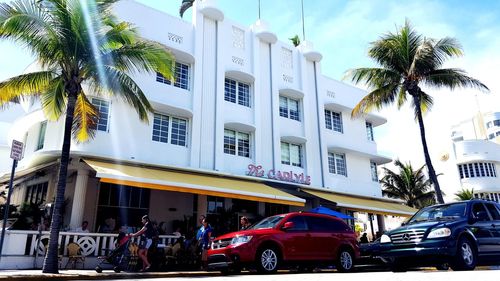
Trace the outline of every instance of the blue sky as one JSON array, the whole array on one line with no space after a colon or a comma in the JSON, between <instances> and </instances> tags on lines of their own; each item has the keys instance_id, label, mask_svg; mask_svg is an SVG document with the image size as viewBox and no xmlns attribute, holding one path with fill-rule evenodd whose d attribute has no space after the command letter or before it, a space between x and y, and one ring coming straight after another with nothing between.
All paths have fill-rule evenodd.
<instances>
[{"instance_id":1,"label":"blue sky","mask_svg":"<svg viewBox=\"0 0 500 281\"><path fill-rule=\"evenodd\" d=\"M482 111L500 111L500 84L499 80L500 52L500 1L492 0L470 1L446 0L437 1L433 0L304 0L306 39L314 44L316 50L323 54L322 71L324 75L340 80L347 69L373 65L366 55L370 43L383 34L403 24L406 18L412 22L416 30L428 37L440 38L448 36L457 38L463 46L465 57L451 61L446 67L458 67L466 69L470 75L480 80L490 88L491 92L486 94L472 90L464 90L454 91L427 89L436 99L432 110L425 118L431 155L436 160L442 153L450 152L451 146L449 139L451 126L472 116L478 109L477 103ZM392 106L379 112L389 120L386 124L376 129L376 139L379 150L382 154L405 161L412 161L416 167L424 163L418 131L418 127L413 120L413 114L408 108L398 111ZM261 0L261 18L269 23L271 28L278 36L279 40L286 41L295 34L302 35L300 0ZM0 40L0 80L21 73L32 60L21 48ZM218 5L226 17L249 26L258 19L258 0L218 0ZM178 17L178 7L182 0L138 0L138 1ZM438 172L446 173L440 179L446 181L447 175L456 174L456 168L435 160ZM188 11L183 18L189 21L192 13ZM449 177L450 185L456 185L455 178Z\"/></svg>"}]
</instances>

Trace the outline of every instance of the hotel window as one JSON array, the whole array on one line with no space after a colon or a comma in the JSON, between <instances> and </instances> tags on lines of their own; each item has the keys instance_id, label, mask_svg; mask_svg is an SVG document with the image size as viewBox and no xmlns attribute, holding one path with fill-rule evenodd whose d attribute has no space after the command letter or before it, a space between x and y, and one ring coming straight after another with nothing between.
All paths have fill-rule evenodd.
<instances>
[{"instance_id":1,"label":"hotel window","mask_svg":"<svg viewBox=\"0 0 500 281\"><path fill-rule=\"evenodd\" d=\"M325 110L325 120L326 128L335 131L342 133L343 133L342 115L341 112L336 112L328 110Z\"/></svg>"},{"instance_id":2,"label":"hotel window","mask_svg":"<svg viewBox=\"0 0 500 281\"><path fill-rule=\"evenodd\" d=\"M377 182L378 182L378 181L377 164L374 162L370 162L370 166L371 170L372 181Z\"/></svg>"},{"instance_id":3,"label":"hotel window","mask_svg":"<svg viewBox=\"0 0 500 281\"><path fill-rule=\"evenodd\" d=\"M39 150L43 148L44 146L45 137L46 131L47 121L44 121L40 123L40 127L38 141L36 150Z\"/></svg>"},{"instance_id":4,"label":"hotel window","mask_svg":"<svg viewBox=\"0 0 500 281\"><path fill-rule=\"evenodd\" d=\"M221 197L209 196L207 198L207 214L219 214L224 212L225 210L225 198Z\"/></svg>"},{"instance_id":5,"label":"hotel window","mask_svg":"<svg viewBox=\"0 0 500 281\"><path fill-rule=\"evenodd\" d=\"M280 102L279 106L280 116L283 117L298 121L300 121L300 114L299 101L294 99L282 96L280 96L279 101Z\"/></svg>"},{"instance_id":6,"label":"hotel window","mask_svg":"<svg viewBox=\"0 0 500 281\"><path fill-rule=\"evenodd\" d=\"M109 102L102 100L94 98L93 97L92 102L98 113L98 117L95 130L107 132L108 131L109 111Z\"/></svg>"},{"instance_id":7,"label":"hotel window","mask_svg":"<svg viewBox=\"0 0 500 281\"><path fill-rule=\"evenodd\" d=\"M298 167L303 167L302 162L302 147L303 146L294 144L283 142L281 142L281 163L286 165L290 165Z\"/></svg>"},{"instance_id":8,"label":"hotel window","mask_svg":"<svg viewBox=\"0 0 500 281\"><path fill-rule=\"evenodd\" d=\"M154 116L153 125L152 140L158 142L169 143L169 134L170 136L170 143L174 145L187 146L187 129L188 121L184 119L169 116L155 113Z\"/></svg>"},{"instance_id":9,"label":"hotel window","mask_svg":"<svg viewBox=\"0 0 500 281\"><path fill-rule=\"evenodd\" d=\"M182 89L189 90L190 78L189 80L190 65L177 62L175 63L174 78L175 78L174 83L174 87L177 87ZM162 74L157 72L156 79L156 81L162 83L166 84L171 85L171 81L163 76Z\"/></svg>"},{"instance_id":10,"label":"hotel window","mask_svg":"<svg viewBox=\"0 0 500 281\"><path fill-rule=\"evenodd\" d=\"M329 172L335 174L342 175L347 177L347 172L346 165L345 156L344 154L332 153L328 153Z\"/></svg>"},{"instance_id":11,"label":"hotel window","mask_svg":"<svg viewBox=\"0 0 500 281\"><path fill-rule=\"evenodd\" d=\"M373 127L372 123L368 122L364 123L366 124L367 138L370 141L374 141Z\"/></svg>"},{"instance_id":12,"label":"hotel window","mask_svg":"<svg viewBox=\"0 0 500 281\"><path fill-rule=\"evenodd\" d=\"M250 157L250 134L238 132L233 130L225 129L224 132L224 153L234 155L245 157Z\"/></svg>"},{"instance_id":13,"label":"hotel window","mask_svg":"<svg viewBox=\"0 0 500 281\"><path fill-rule=\"evenodd\" d=\"M45 183L41 183L27 186L27 189L24 202L35 204L38 205L44 203L46 200L47 191L48 187L48 182L43 182Z\"/></svg>"},{"instance_id":14,"label":"hotel window","mask_svg":"<svg viewBox=\"0 0 500 281\"><path fill-rule=\"evenodd\" d=\"M459 175L461 179L465 178L482 177L496 177L496 171L495 164L493 163L486 163L481 162L477 163L473 163L463 164L458 165L458 167Z\"/></svg>"},{"instance_id":15,"label":"hotel window","mask_svg":"<svg viewBox=\"0 0 500 281\"><path fill-rule=\"evenodd\" d=\"M226 78L225 81L225 101L236 103L243 106L251 107L250 102L250 85L246 83L241 82Z\"/></svg>"}]
</instances>

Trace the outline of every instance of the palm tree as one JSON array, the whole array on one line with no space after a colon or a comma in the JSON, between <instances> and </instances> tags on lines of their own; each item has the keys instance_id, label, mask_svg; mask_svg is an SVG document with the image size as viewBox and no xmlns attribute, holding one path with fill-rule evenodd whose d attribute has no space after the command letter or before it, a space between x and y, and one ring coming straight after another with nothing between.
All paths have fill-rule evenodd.
<instances>
[{"instance_id":1,"label":"palm tree","mask_svg":"<svg viewBox=\"0 0 500 281\"><path fill-rule=\"evenodd\" d=\"M291 39L292 44L296 47L300 45L301 41L298 35L294 35L296 36L289 38L290 41Z\"/></svg>"},{"instance_id":2,"label":"palm tree","mask_svg":"<svg viewBox=\"0 0 500 281\"><path fill-rule=\"evenodd\" d=\"M111 7L117 0L80 1L76 0L18 0L10 4L0 3L0 38L8 39L23 46L37 57L41 70L13 77L0 83L0 107L24 97L35 97L40 99L45 116L50 120L56 120L65 113L64 133L56 195L51 225L48 249L42 272L57 273L58 237L61 224L61 210L63 206L72 134L76 141L83 142L93 137L98 112L88 99L81 84L86 84L93 95L116 95L132 106L137 112L141 120L148 122L148 113L152 112L152 108L145 95L129 74L146 72L151 73L158 72L169 79L173 79L172 72L174 61L169 51L160 44L141 39L131 24L118 21L111 13Z\"/></svg>"},{"instance_id":3,"label":"palm tree","mask_svg":"<svg viewBox=\"0 0 500 281\"><path fill-rule=\"evenodd\" d=\"M372 43L368 55L381 67L375 68L359 68L348 71L345 77L350 77L354 83L365 83L371 90L355 107L352 112L352 118L368 112L374 109L378 109L391 104L396 103L399 109L411 98L412 107L420 129L420 133L426 165L437 196L438 202L444 203L442 194L435 171L430 158L425 133L423 118L423 113L430 109L433 103L432 96L423 91L421 86L427 86L433 88L447 88L451 89L471 87L485 90L489 90L483 83L467 75L464 70L456 68L442 68L444 62L448 59L464 55L461 48L456 39L447 37L437 40L424 37L414 31L410 24L407 20L404 26L398 29L396 33L389 33Z\"/></svg>"},{"instance_id":4,"label":"palm tree","mask_svg":"<svg viewBox=\"0 0 500 281\"><path fill-rule=\"evenodd\" d=\"M456 193L455 194L456 198L454 199L457 201L463 201L470 200L474 198L474 189L469 189L463 188L463 189Z\"/></svg>"},{"instance_id":5,"label":"palm tree","mask_svg":"<svg viewBox=\"0 0 500 281\"><path fill-rule=\"evenodd\" d=\"M420 208L430 205L435 204L435 192L429 189L431 188L431 184L430 180L425 178L423 171L424 165L415 171L410 163L403 164L400 160L395 160L394 163L399 169L399 173L394 172L387 168L383 167L384 175L380 182L384 188L382 191L383 195L392 198L403 199L409 207Z\"/></svg>"},{"instance_id":6,"label":"palm tree","mask_svg":"<svg viewBox=\"0 0 500 281\"><path fill-rule=\"evenodd\" d=\"M179 14L181 17L182 18L185 11L192 7L194 3L194 0L183 0L182 2L179 10Z\"/></svg>"}]
</instances>

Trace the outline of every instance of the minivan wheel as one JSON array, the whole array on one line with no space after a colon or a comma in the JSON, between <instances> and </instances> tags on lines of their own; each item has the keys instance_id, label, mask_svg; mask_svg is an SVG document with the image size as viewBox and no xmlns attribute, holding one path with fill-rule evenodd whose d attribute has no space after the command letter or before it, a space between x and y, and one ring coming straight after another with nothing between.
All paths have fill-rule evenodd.
<instances>
[{"instance_id":1,"label":"minivan wheel","mask_svg":"<svg viewBox=\"0 0 500 281\"><path fill-rule=\"evenodd\" d=\"M352 253L353 252L348 249L341 249L337 258L337 260L336 267L339 272L349 272L353 271L354 267L354 258Z\"/></svg>"},{"instance_id":2,"label":"minivan wheel","mask_svg":"<svg viewBox=\"0 0 500 281\"><path fill-rule=\"evenodd\" d=\"M477 254L474 246L469 239L465 237L461 237L457 244L457 252L454 260L451 265L451 268L455 271L472 270L476 267L477 259Z\"/></svg>"},{"instance_id":3,"label":"minivan wheel","mask_svg":"<svg viewBox=\"0 0 500 281\"><path fill-rule=\"evenodd\" d=\"M271 247L261 249L258 253L257 258L257 268L259 272L264 273L272 273L276 272L279 266L280 262L280 258L279 253L276 249Z\"/></svg>"}]
</instances>

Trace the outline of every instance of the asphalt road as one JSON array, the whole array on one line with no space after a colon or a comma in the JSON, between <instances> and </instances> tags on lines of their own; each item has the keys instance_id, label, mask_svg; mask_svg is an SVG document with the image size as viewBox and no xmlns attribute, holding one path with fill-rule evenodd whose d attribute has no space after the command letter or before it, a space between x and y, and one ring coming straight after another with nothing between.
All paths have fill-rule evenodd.
<instances>
[{"instance_id":1,"label":"asphalt road","mask_svg":"<svg viewBox=\"0 0 500 281\"><path fill-rule=\"evenodd\" d=\"M445 281L449 280L458 281L473 281L477 280L486 281L496 281L500 280L500 268L493 270L479 270L462 272L446 271L422 270L410 271L401 273L385 272L365 272L349 273L345 274L334 272L301 274L293 273L282 273L271 275L259 275L251 273L243 273L239 275L231 276L203 277L189 278L191 277L179 278L156 278L147 280L181 280L186 281L203 279L203 281L268 281L323 281L339 280L346 281L421 281ZM143 279L119 279L122 280L145 280Z\"/></svg>"}]
</instances>

